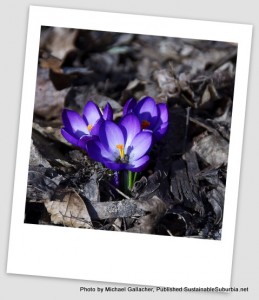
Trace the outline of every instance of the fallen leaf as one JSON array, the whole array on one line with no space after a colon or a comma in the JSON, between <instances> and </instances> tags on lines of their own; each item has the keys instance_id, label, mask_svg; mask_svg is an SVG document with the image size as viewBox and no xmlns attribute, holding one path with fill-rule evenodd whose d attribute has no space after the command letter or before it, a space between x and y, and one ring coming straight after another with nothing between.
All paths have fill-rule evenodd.
<instances>
[{"instance_id":1,"label":"fallen leaf","mask_svg":"<svg viewBox=\"0 0 259 300\"><path fill-rule=\"evenodd\" d=\"M35 98L34 113L39 116L47 120L55 118L60 118L62 109L63 110L65 97L67 93L67 90L57 91L52 83L49 79L49 70L45 69L38 68L37 80Z\"/></svg>"},{"instance_id":2,"label":"fallen leaf","mask_svg":"<svg viewBox=\"0 0 259 300\"><path fill-rule=\"evenodd\" d=\"M83 200L75 191L71 190L66 192L63 199L51 201L46 199L44 203L47 210L51 217L51 221L53 224L79 228L92 228L91 223L91 219L89 215L85 204Z\"/></svg>"},{"instance_id":3,"label":"fallen leaf","mask_svg":"<svg viewBox=\"0 0 259 300\"><path fill-rule=\"evenodd\" d=\"M146 213L145 215L139 218L134 227L131 228L127 230L128 232L143 233L154 233L155 228L159 220L164 214L166 212L167 206L164 201L157 197L158 196L153 196L153 197L144 201L138 201L138 208L142 210Z\"/></svg>"},{"instance_id":4,"label":"fallen leaf","mask_svg":"<svg viewBox=\"0 0 259 300\"><path fill-rule=\"evenodd\" d=\"M95 172L90 178L88 182L85 184L84 191L84 195L89 201L94 202L99 202L100 200L100 194L99 185L97 179L97 175Z\"/></svg>"},{"instance_id":5,"label":"fallen leaf","mask_svg":"<svg viewBox=\"0 0 259 300\"><path fill-rule=\"evenodd\" d=\"M33 143L33 140L31 140L30 158L29 164L31 165L29 166L37 166L41 165L47 168L51 166L47 160L43 157Z\"/></svg>"},{"instance_id":6,"label":"fallen leaf","mask_svg":"<svg viewBox=\"0 0 259 300\"><path fill-rule=\"evenodd\" d=\"M39 170L29 170L28 174L27 193L26 198L30 200L34 200L38 201L42 200L49 199L53 196L55 191L57 187L57 183L53 180L44 174L47 168L41 167L40 166Z\"/></svg>"},{"instance_id":7,"label":"fallen leaf","mask_svg":"<svg viewBox=\"0 0 259 300\"><path fill-rule=\"evenodd\" d=\"M78 33L77 29L72 29L56 27L51 27L42 31L40 42L40 48L43 49L41 48L48 50L51 54L51 55L56 57L62 60L64 59L67 53L75 49L75 40Z\"/></svg>"},{"instance_id":8,"label":"fallen leaf","mask_svg":"<svg viewBox=\"0 0 259 300\"><path fill-rule=\"evenodd\" d=\"M221 165L226 165L228 160L228 153L229 143L219 135L218 136L207 134L201 134L195 141L193 145L192 150L195 151L198 155L203 160L208 164L216 168L217 167Z\"/></svg>"}]
</instances>

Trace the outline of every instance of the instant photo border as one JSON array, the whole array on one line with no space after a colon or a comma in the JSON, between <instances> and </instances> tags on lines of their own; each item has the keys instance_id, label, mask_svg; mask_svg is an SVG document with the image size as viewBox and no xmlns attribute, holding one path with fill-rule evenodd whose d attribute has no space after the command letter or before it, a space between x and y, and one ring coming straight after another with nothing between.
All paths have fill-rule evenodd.
<instances>
[{"instance_id":1,"label":"instant photo border","mask_svg":"<svg viewBox=\"0 0 259 300\"><path fill-rule=\"evenodd\" d=\"M7 271L9 273L97 281L172 287L229 287L231 283L231 273L232 261L241 159L249 66L252 31L252 26L248 25L194 20L90 11L56 8L30 6L29 17L20 119L11 223ZM26 195L32 124L41 26L47 26L72 28L153 35L230 42L237 43L238 47L232 120L225 199L222 240L218 241L200 239L102 231L50 226L24 224L24 210Z\"/></svg>"}]
</instances>

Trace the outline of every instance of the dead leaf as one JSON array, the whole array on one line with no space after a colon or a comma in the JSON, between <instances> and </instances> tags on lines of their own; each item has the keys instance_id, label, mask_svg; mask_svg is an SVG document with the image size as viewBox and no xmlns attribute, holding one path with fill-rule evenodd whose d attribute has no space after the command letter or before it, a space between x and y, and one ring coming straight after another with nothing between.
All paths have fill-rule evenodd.
<instances>
[{"instance_id":1,"label":"dead leaf","mask_svg":"<svg viewBox=\"0 0 259 300\"><path fill-rule=\"evenodd\" d=\"M179 236L185 236L186 233L189 226L189 219L191 218L188 213L188 212L184 211L180 211L168 210L165 215L160 219L158 224L156 230L157 233L162 235Z\"/></svg>"},{"instance_id":2,"label":"dead leaf","mask_svg":"<svg viewBox=\"0 0 259 300\"><path fill-rule=\"evenodd\" d=\"M91 219L88 213L88 211L84 202L82 199L75 191L72 190L67 192L62 200L54 200L56 201L45 200L44 204L47 210L51 217L51 221L53 224L79 228L92 228L91 223Z\"/></svg>"},{"instance_id":3,"label":"dead leaf","mask_svg":"<svg viewBox=\"0 0 259 300\"><path fill-rule=\"evenodd\" d=\"M39 60L40 67L46 69L50 69L56 72L62 72L61 68L62 62L62 60L58 59L59 58L53 56L48 53L43 52L42 55L42 56Z\"/></svg>"},{"instance_id":4,"label":"dead leaf","mask_svg":"<svg viewBox=\"0 0 259 300\"><path fill-rule=\"evenodd\" d=\"M174 97L178 97L181 91L179 83L179 81L165 69L163 69L154 72L154 79L156 80L161 91L161 95L159 95L160 97L164 95L165 99Z\"/></svg>"},{"instance_id":5,"label":"dead leaf","mask_svg":"<svg viewBox=\"0 0 259 300\"><path fill-rule=\"evenodd\" d=\"M202 134L195 141L192 149L208 164L216 168L217 167L221 165L226 165L228 160L228 153L229 143L219 135L218 136L206 134Z\"/></svg>"},{"instance_id":6,"label":"dead leaf","mask_svg":"<svg viewBox=\"0 0 259 300\"><path fill-rule=\"evenodd\" d=\"M84 195L89 201L94 202L99 202L100 200L100 194L99 185L97 180L97 176L96 171L90 178L88 182L85 184L84 191Z\"/></svg>"},{"instance_id":7,"label":"dead leaf","mask_svg":"<svg viewBox=\"0 0 259 300\"><path fill-rule=\"evenodd\" d=\"M47 120L55 118L60 118L62 109L63 110L65 97L67 93L67 90L57 91L52 83L49 79L49 72L47 69L43 69L39 68L38 70L37 79L36 91L35 98L34 113L39 116Z\"/></svg>"},{"instance_id":8,"label":"dead leaf","mask_svg":"<svg viewBox=\"0 0 259 300\"><path fill-rule=\"evenodd\" d=\"M42 31L40 42L40 48L42 48L48 50L51 54L51 55L56 57L62 60L64 59L67 53L75 49L75 45L74 45L76 37L78 33L77 29L72 29L56 27L51 27Z\"/></svg>"},{"instance_id":9,"label":"dead leaf","mask_svg":"<svg viewBox=\"0 0 259 300\"><path fill-rule=\"evenodd\" d=\"M199 192L195 183L196 179L195 178L195 173L197 169L196 163L192 162L192 163L188 162L187 166L183 159L179 159L172 162L171 169L171 181L170 190L174 197L177 202L185 204L184 206L188 207L198 212L201 216L204 215L204 207Z\"/></svg>"},{"instance_id":10,"label":"dead leaf","mask_svg":"<svg viewBox=\"0 0 259 300\"><path fill-rule=\"evenodd\" d=\"M106 96L98 94L97 89L93 86L80 86L76 87L72 87L66 97L65 105L67 108L79 111L82 111L87 101L91 100L95 102L102 110L108 102L109 103L113 109L114 113L117 113L122 111L122 106L116 101Z\"/></svg>"},{"instance_id":11,"label":"dead leaf","mask_svg":"<svg viewBox=\"0 0 259 300\"><path fill-rule=\"evenodd\" d=\"M143 233L154 233L155 228L159 220L164 214L166 212L167 206L164 201L157 197L158 196L153 196L153 197L144 201L138 201L138 208L142 210L146 213L144 216L140 217L134 227L131 228L127 230L128 232Z\"/></svg>"},{"instance_id":12,"label":"dead leaf","mask_svg":"<svg viewBox=\"0 0 259 300\"><path fill-rule=\"evenodd\" d=\"M30 166L37 166L41 165L47 168L51 166L47 160L43 157L33 143L33 140L31 140L30 158Z\"/></svg>"},{"instance_id":13,"label":"dead leaf","mask_svg":"<svg viewBox=\"0 0 259 300\"><path fill-rule=\"evenodd\" d=\"M41 167L39 167L39 170L29 170L28 174L27 193L26 198L32 200L40 201L41 200L50 199L53 195L57 187L57 183L55 181L48 177L44 174L46 169L47 168Z\"/></svg>"}]
</instances>

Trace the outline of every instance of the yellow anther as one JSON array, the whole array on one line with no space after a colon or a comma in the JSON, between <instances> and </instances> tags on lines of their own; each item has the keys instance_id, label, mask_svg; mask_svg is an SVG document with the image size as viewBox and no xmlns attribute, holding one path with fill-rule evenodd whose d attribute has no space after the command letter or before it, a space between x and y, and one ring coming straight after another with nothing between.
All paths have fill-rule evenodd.
<instances>
[{"instance_id":1,"label":"yellow anther","mask_svg":"<svg viewBox=\"0 0 259 300\"><path fill-rule=\"evenodd\" d=\"M150 126L150 122L146 120L143 120L141 124L142 129L145 129L149 127Z\"/></svg>"},{"instance_id":2,"label":"yellow anther","mask_svg":"<svg viewBox=\"0 0 259 300\"><path fill-rule=\"evenodd\" d=\"M89 124L87 127L89 132L91 132L91 131L93 127L93 125Z\"/></svg>"},{"instance_id":3,"label":"yellow anther","mask_svg":"<svg viewBox=\"0 0 259 300\"><path fill-rule=\"evenodd\" d=\"M124 146L125 145L119 144L115 146L117 147L115 148L119 149L120 157L122 159L124 159L125 154L124 153Z\"/></svg>"}]
</instances>

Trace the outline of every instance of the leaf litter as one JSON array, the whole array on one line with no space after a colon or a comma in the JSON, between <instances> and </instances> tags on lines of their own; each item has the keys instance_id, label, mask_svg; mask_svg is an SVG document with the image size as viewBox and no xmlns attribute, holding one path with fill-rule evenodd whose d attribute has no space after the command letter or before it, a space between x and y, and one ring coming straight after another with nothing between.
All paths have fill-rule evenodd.
<instances>
[{"instance_id":1,"label":"leaf litter","mask_svg":"<svg viewBox=\"0 0 259 300\"><path fill-rule=\"evenodd\" d=\"M47 27L42 27L36 88L31 149L28 176L25 216L26 223L94 229L221 240L229 143L237 51L237 45L230 43L117 33ZM102 110L108 101L115 112L114 119L119 119L122 113L122 107L129 98L134 97L138 99L148 94L158 102L167 103L169 112L169 126L167 134L150 152L151 161L147 169L140 174L131 193L127 195L114 184L112 172L99 163L93 161L81 150L68 144L59 132L62 126L61 113L64 108L73 109L80 113L86 102L92 99Z\"/></svg>"}]
</instances>

